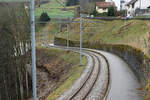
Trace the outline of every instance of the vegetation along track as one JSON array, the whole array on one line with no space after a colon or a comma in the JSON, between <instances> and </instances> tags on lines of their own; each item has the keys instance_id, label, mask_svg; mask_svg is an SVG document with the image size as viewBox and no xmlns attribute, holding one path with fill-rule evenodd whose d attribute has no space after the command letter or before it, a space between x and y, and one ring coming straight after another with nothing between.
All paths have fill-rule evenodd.
<instances>
[{"instance_id":1,"label":"vegetation along track","mask_svg":"<svg viewBox=\"0 0 150 100\"><path fill-rule=\"evenodd\" d=\"M84 49L83 51L83 55L87 56L88 60L88 61L87 65L80 78L72 85L68 91L67 91L56 100L102 100L104 99L108 88L109 82L109 67L107 61L104 56L89 49ZM78 48L69 48L69 50L72 50L76 52L79 52ZM67 49L64 47L59 47L62 49Z\"/></svg>"}]
</instances>

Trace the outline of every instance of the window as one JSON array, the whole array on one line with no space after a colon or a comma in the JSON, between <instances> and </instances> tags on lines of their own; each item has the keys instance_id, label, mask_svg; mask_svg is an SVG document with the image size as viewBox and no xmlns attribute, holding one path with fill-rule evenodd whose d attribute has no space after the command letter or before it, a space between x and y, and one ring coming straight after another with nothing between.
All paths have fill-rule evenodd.
<instances>
[{"instance_id":1,"label":"window","mask_svg":"<svg viewBox=\"0 0 150 100\"><path fill-rule=\"evenodd\" d=\"M106 10L106 8L103 8L103 10Z\"/></svg>"}]
</instances>

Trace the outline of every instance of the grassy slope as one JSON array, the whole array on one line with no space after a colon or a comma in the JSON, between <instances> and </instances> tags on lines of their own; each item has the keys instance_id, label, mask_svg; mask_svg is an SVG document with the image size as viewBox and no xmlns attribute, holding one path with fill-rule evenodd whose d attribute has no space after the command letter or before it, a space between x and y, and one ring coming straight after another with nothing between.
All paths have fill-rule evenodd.
<instances>
[{"instance_id":1,"label":"grassy slope","mask_svg":"<svg viewBox=\"0 0 150 100\"><path fill-rule=\"evenodd\" d=\"M146 44L148 44L148 40L147 40L149 36L150 32L150 21L136 20L131 20L124 22L126 21L119 20L115 20L113 21L102 21L104 22L100 24L96 23L92 23L94 24L88 23L89 24L84 23L83 26L88 27L94 27L92 26L97 27L92 29L86 28L83 31L83 41L88 41L92 42L96 41L100 41L104 43L117 44L128 44L141 49L147 54L148 54L148 49L150 49L146 47ZM79 34L79 24L72 24L71 28L70 35L71 40L79 40L80 35ZM62 33L57 35L57 37L61 37L66 38L66 32L62 32ZM125 27L123 26L128 25ZM88 20L89 22L89 19Z\"/></svg>"},{"instance_id":2,"label":"grassy slope","mask_svg":"<svg viewBox=\"0 0 150 100\"><path fill-rule=\"evenodd\" d=\"M37 8L36 7L35 16L38 17L40 16L42 12L47 12L48 14L51 18L60 18L73 17L74 16L74 12L75 11L71 10L64 12L61 10L63 7L62 5L58 3L54 0L50 0L50 2L46 4L41 5L41 7ZM72 8L74 8L73 6ZM46 8L48 9L45 9ZM58 8L60 9L57 9Z\"/></svg>"},{"instance_id":3,"label":"grassy slope","mask_svg":"<svg viewBox=\"0 0 150 100\"><path fill-rule=\"evenodd\" d=\"M150 38L150 21L148 20L130 20L126 21L120 20L115 20L113 21L104 21L101 23L83 23L83 26L86 27L96 27L94 28L87 28L83 29L83 40L84 42L88 41L92 42L97 41L101 41L102 43L119 44L128 44L137 48L141 49L145 54L149 55L149 47L146 45L150 45L148 38ZM59 31L59 25L53 24L47 24L46 27L42 28L39 33L43 34L39 37L44 40L45 37L46 39L46 35L44 35L47 31L48 29L50 43L51 42L53 42L54 33ZM80 38L80 27L79 23L75 23L71 24L69 36L71 40L79 40ZM62 32L56 35L57 37L66 38L67 36L66 28L64 28ZM91 19L84 19L84 21L91 21ZM79 21L79 19L75 19L78 21ZM36 35L38 36L38 32ZM38 38L36 39L38 40ZM127 27L124 27L125 26Z\"/></svg>"},{"instance_id":4,"label":"grassy slope","mask_svg":"<svg viewBox=\"0 0 150 100\"><path fill-rule=\"evenodd\" d=\"M59 59L62 59L64 63L70 64L72 65L68 68L66 68L70 70L62 76L64 77L60 79L62 79L66 77L69 77L64 81L61 80L61 83L59 87L48 96L46 100L54 100L59 96L71 86L75 80L77 80L80 76L86 64L87 60L85 56L83 58L83 66L80 66L79 61L80 63L80 58L78 53L70 52L58 49L51 48L45 49L47 48L38 47L38 49L44 49L44 53L45 52L49 51L48 52L47 56L48 54L49 56L55 58L53 60L56 62L58 62L54 60L55 59L59 61Z\"/></svg>"}]
</instances>

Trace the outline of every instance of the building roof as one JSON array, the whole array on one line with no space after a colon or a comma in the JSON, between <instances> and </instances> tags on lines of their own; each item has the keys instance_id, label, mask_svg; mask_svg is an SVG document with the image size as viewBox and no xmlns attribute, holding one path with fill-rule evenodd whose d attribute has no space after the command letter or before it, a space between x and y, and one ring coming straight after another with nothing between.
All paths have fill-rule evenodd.
<instances>
[{"instance_id":1,"label":"building roof","mask_svg":"<svg viewBox=\"0 0 150 100\"><path fill-rule=\"evenodd\" d=\"M139 0L132 0L125 5L128 5L126 6L131 5L137 2Z\"/></svg>"},{"instance_id":2,"label":"building roof","mask_svg":"<svg viewBox=\"0 0 150 100\"><path fill-rule=\"evenodd\" d=\"M116 7L115 3L113 2L96 2L96 6L103 8L109 8L111 6Z\"/></svg>"}]
</instances>

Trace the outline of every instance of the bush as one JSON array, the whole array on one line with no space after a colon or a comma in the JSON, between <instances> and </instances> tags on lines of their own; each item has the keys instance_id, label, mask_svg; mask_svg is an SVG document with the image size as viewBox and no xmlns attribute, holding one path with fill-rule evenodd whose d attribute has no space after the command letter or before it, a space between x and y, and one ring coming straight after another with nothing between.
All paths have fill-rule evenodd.
<instances>
[{"instance_id":1,"label":"bush","mask_svg":"<svg viewBox=\"0 0 150 100\"><path fill-rule=\"evenodd\" d=\"M47 13L45 12L43 12L40 17L40 21L45 22L50 21L51 20Z\"/></svg>"}]
</instances>

